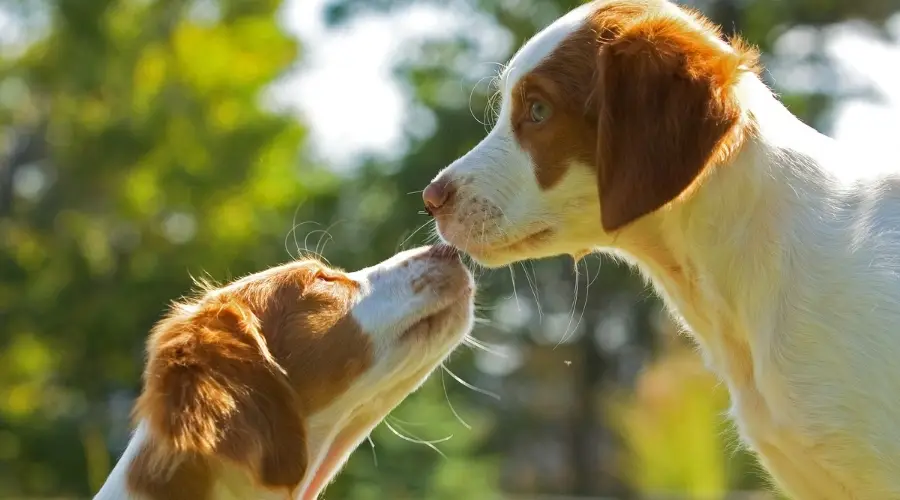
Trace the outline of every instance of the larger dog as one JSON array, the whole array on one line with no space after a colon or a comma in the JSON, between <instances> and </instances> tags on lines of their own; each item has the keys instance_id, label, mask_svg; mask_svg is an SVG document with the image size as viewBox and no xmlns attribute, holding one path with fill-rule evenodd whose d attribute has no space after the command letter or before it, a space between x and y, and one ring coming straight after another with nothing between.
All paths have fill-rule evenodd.
<instances>
[{"instance_id":1,"label":"larger dog","mask_svg":"<svg viewBox=\"0 0 900 500\"><path fill-rule=\"evenodd\" d=\"M442 172L423 193L427 208L436 218L441 236L487 266L560 254L582 255L598 249L634 264L650 281L701 346L706 359L730 389L733 416L742 435L787 494L803 500L900 498L900 163L860 166L856 156L795 118L760 80L757 54L739 40L724 41L718 29L699 15L662 0L616 0L589 3L562 17L522 46L501 76L502 103L497 124L481 143Z\"/></svg>"}]
</instances>

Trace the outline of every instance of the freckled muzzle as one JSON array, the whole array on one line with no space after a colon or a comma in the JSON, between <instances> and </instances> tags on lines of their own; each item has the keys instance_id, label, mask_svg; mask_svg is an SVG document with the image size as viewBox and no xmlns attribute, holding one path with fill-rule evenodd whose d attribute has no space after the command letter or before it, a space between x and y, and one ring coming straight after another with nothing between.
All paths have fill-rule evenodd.
<instances>
[{"instance_id":1,"label":"freckled muzzle","mask_svg":"<svg viewBox=\"0 0 900 500\"><path fill-rule=\"evenodd\" d=\"M422 308L417 318L400 337L401 339L420 338L425 335L442 335L441 332L456 330L454 324L467 321L468 312L471 308L474 291L474 281L471 274L462 262L459 251L454 247L438 243L412 258L424 261L426 268L411 283L413 294L419 297L427 298L429 304Z\"/></svg>"},{"instance_id":2,"label":"freckled muzzle","mask_svg":"<svg viewBox=\"0 0 900 500\"><path fill-rule=\"evenodd\" d=\"M437 317L445 312L453 312L442 319L431 321L426 334L437 339L454 337L453 333L469 326L475 287L473 276L462 262L459 252L451 246L441 244L404 251L375 266L350 274L351 278L361 283L363 292L359 301L355 304L352 314L373 338L379 339L379 345L388 345L412 327L426 318Z\"/></svg>"},{"instance_id":3,"label":"freckled muzzle","mask_svg":"<svg viewBox=\"0 0 900 500\"><path fill-rule=\"evenodd\" d=\"M411 281L412 292L417 295L428 295L433 297L439 306L449 301L470 299L474 285L471 274L462 262L460 252L457 248L444 244L436 244L410 260L424 260L425 269Z\"/></svg>"}]
</instances>

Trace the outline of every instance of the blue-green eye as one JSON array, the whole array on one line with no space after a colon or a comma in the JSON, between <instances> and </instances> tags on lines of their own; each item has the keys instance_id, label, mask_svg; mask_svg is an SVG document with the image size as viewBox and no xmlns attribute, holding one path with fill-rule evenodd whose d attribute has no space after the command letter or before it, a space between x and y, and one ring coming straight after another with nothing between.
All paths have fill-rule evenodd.
<instances>
[{"instance_id":1,"label":"blue-green eye","mask_svg":"<svg viewBox=\"0 0 900 500\"><path fill-rule=\"evenodd\" d=\"M530 108L530 117L531 121L536 123L540 123L548 119L551 113L551 107L546 102L540 101L532 101Z\"/></svg>"}]
</instances>

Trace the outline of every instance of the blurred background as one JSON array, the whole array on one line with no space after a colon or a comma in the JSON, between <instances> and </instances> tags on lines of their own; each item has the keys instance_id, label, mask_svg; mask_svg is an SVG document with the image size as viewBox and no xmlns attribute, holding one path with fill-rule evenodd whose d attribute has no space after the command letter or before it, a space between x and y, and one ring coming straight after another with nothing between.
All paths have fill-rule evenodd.
<instances>
[{"instance_id":1,"label":"blurred background","mask_svg":"<svg viewBox=\"0 0 900 500\"><path fill-rule=\"evenodd\" d=\"M518 44L579 2L567 0L0 0L0 498L87 498L98 489L129 437L129 411L140 384L145 335L170 302L191 290L191 275L226 280L292 259L301 250L318 251L341 268L360 268L425 241L432 229L421 209L420 191L441 168L476 144L490 124L491 79ZM479 272L481 322L473 333L483 348L465 346L363 444L325 498L360 500L395 499L766 498L767 480L726 423L727 394L703 368L693 347L669 322L652 294L628 269L591 257L575 268L570 258L559 258ZM699 0L690 3L732 32L738 31L764 51L767 80L797 115L824 132L851 142L872 158L900 155L900 0Z\"/></svg>"}]
</instances>

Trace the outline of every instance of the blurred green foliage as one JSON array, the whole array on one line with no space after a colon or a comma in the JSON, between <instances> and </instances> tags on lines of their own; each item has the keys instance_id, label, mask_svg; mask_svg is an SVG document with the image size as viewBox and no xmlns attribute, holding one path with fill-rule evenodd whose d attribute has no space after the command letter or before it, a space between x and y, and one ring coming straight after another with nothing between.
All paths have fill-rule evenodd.
<instances>
[{"instance_id":1,"label":"blurred green foliage","mask_svg":"<svg viewBox=\"0 0 900 500\"><path fill-rule=\"evenodd\" d=\"M299 57L297 43L279 30L275 16L278 2L220 2L214 21L191 13L186 2L62 1L41 4L47 32L18 55L2 60L3 121L0 130L12 156L25 148L14 173L17 196L0 216L0 358L0 493L86 493L103 479L110 464L103 431L115 424L105 405L117 391L134 392L141 369L142 339L167 304L190 288L190 273L229 278L287 258L283 242L293 210L307 200L335 190L333 174L296 162L305 129L291 118L264 110L259 104L261 92Z\"/></svg>"},{"instance_id":2,"label":"blurred green foliage","mask_svg":"<svg viewBox=\"0 0 900 500\"><path fill-rule=\"evenodd\" d=\"M350 174L339 174L307 155L307 125L262 105L268 86L303 59L299 44L280 29L278 0L0 0L0 9L18 28L24 40L0 54L0 497L88 496L99 487L128 437L128 412L139 385L145 335L169 302L190 291L191 277L206 274L222 281L290 259L301 249L334 240L323 252L333 263L348 268L363 267L426 238L418 191L444 166L479 141L485 130L471 115L489 106L490 89L478 80L494 71L478 59L481 41L473 31L423 42L399 55L396 74L418 114L410 116L408 150L398 161L364 157ZM557 259L481 274L480 308L489 321L474 333L506 356L465 348L372 434L373 448L362 445L326 497L340 499L445 499L536 498L542 494L627 497L675 492L690 498L722 498L730 490L761 488L764 483L751 459L738 449L724 415L728 397L661 316L659 305L627 270L589 258L576 276L569 261ZM727 28L739 30L776 62L771 52L778 35L795 25L823 26L853 18L868 19L876 29L899 7L895 0L749 0L708 0L694 4ZM510 41L499 61L523 40L579 1L447 0L438 5L490 21ZM333 25L406 7L412 0L332 0L325 12ZM815 91L782 95L796 113L820 128L836 95ZM465 386L456 377L501 396L498 400ZM414 441L429 441L444 454Z\"/></svg>"}]
</instances>

